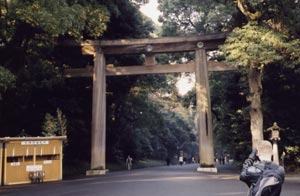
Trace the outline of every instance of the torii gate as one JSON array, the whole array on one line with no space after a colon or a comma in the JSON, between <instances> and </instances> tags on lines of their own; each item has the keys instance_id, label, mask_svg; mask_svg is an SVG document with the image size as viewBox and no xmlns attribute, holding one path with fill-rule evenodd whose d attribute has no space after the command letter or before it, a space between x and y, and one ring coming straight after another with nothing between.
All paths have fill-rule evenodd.
<instances>
[{"instance_id":1,"label":"torii gate","mask_svg":"<svg viewBox=\"0 0 300 196\"><path fill-rule=\"evenodd\" d=\"M197 170L204 171L216 171L214 159L212 124L210 96L209 88L208 71L220 71L233 70L231 68L222 63L214 61L207 61L207 53L205 52L218 49L218 45L222 44L227 36L225 33L213 34L181 37L166 37L160 38L109 40L97 41L85 41L82 45L82 50L83 54L94 55L94 65L93 69L89 68L85 68L69 69L65 71L65 77L89 77L93 76L93 95L91 153L91 170L87 171L87 175L105 174L106 132L106 76L163 73L190 72L195 72L196 78L196 95L197 99L196 114L196 125L199 137L199 144L200 166ZM105 60L105 55L110 55L112 54L120 55L125 54L145 54L145 61L144 65L140 65L124 67L115 67L111 65L106 65ZM155 54L158 53L182 52L195 51L195 60L186 64L174 64L160 65L155 63Z\"/></svg>"}]
</instances>

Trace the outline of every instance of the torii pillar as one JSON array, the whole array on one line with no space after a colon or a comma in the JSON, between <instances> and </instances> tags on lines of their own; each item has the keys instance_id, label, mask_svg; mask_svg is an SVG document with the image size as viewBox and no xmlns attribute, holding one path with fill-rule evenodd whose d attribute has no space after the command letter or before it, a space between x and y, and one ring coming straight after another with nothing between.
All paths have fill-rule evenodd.
<instances>
[{"instance_id":1,"label":"torii pillar","mask_svg":"<svg viewBox=\"0 0 300 196\"><path fill-rule=\"evenodd\" d=\"M217 172L215 165L214 158L213 139L212 122L211 109L210 96L209 83L207 63L206 49L199 49L195 51L195 56L196 66L195 70L196 80L196 104L197 102L196 111L196 122L197 122L196 126L198 131L199 143L199 151L200 167L196 170L199 171Z\"/></svg>"},{"instance_id":2,"label":"torii pillar","mask_svg":"<svg viewBox=\"0 0 300 196\"><path fill-rule=\"evenodd\" d=\"M91 144L91 170L86 171L86 175L98 175L105 174L106 170L105 166L106 142L106 78L105 71L106 73L105 57L102 52L100 47L95 48L94 55L94 60L93 83L93 90L92 113L92 121Z\"/></svg>"}]
</instances>

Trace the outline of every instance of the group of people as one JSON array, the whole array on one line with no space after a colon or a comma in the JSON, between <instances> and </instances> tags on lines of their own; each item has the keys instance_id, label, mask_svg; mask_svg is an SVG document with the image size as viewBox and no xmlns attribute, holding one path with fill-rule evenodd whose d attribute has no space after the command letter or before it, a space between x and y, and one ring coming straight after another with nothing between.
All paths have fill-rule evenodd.
<instances>
[{"instance_id":1,"label":"group of people","mask_svg":"<svg viewBox=\"0 0 300 196\"><path fill-rule=\"evenodd\" d=\"M225 153L221 152L223 153L219 153L219 155L216 155L215 162L216 160L216 163L220 164L218 165L223 165L228 163L230 161L228 159L229 155Z\"/></svg>"}]
</instances>

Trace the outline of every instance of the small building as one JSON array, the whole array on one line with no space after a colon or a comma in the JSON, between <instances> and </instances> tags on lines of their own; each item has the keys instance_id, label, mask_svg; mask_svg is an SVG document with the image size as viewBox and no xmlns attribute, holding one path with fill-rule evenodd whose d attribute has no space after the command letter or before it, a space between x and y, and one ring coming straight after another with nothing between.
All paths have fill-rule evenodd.
<instances>
[{"instance_id":1,"label":"small building","mask_svg":"<svg viewBox=\"0 0 300 196\"><path fill-rule=\"evenodd\" d=\"M6 185L19 184L37 182L62 180L62 170L63 148L63 142L66 138L66 136L54 136L52 137L8 137L0 138L0 185Z\"/></svg>"}]
</instances>

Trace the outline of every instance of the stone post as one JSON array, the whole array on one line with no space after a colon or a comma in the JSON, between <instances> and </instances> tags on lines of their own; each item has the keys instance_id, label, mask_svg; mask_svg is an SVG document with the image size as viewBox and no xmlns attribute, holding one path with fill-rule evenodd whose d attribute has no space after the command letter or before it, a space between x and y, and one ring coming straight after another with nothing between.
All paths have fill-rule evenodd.
<instances>
[{"instance_id":1,"label":"stone post","mask_svg":"<svg viewBox=\"0 0 300 196\"><path fill-rule=\"evenodd\" d=\"M279 158L278 145L278 141L280 141L280 137L279 132L283 130L278 126L276 122L274 122L272 127L270 127L264 132L270 132L270 137L268 138L272 141L273 145L273 162L279 165Z\"/></svg>"}]
</instances>

